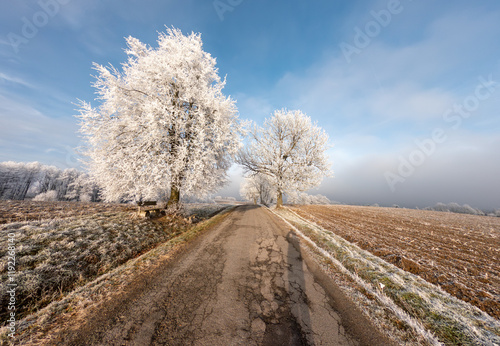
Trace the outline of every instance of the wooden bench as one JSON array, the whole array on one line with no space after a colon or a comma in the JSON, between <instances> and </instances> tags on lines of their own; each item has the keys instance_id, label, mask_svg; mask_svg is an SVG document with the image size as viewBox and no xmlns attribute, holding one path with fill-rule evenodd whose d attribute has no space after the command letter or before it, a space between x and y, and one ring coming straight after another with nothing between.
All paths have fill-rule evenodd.
<instances>
[{"instance_id":1,"label":"wooden bench","mask_svg":"<svg viewBox=\"0 0 500 346\"><path fill-rule=\"evenodd\" d=\"M137 202L138 208L138 215L144 217L150 217L159 216L161 212L159 208L151 208L151 206L156 206L158 202L154 201L144 201L140 202ZM146 207L145 210L141 208Z\"/></svg>"}]
</instances>

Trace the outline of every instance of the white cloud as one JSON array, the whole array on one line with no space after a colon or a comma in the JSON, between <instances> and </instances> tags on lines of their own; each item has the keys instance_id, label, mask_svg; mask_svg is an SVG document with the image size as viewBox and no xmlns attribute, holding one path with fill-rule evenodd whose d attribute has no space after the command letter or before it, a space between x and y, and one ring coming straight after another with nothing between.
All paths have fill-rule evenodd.
<instances>
[{"instance_id":1,"label":"white cloud","mask_svg":"<svg viewBox=\"0 0 500 346\"><path fill-rule=\"evenodd\" d=\"M2 37L0 37L0 45L9 45L10 47L11 43Z\"/></svg>"},{"instance_id":2,"label":"white cloud","mask_svg":"<svg viewBox=\"0 0 500 346\"><path fill-rule=\"evenodd\" d=\"M28 104L24 104L0 95L0 122L2 125L0 128L0 161L8 160L23 161L34 161L49 162L57 165L61 167L74 166L78 165L74 159L73 147L77 146L78 138L75 133L77 129L76 120L72 118L50 118Z\"/></svg>"},{"instance_id":3,"label":"white cloud","mask_svg":"<svg viewBox=\"0 0 500 346\"><path fill-rule=\"evenodd\" d=\"M407 118L418 121L431 119L440 119L446 109L450 108L456 101L456 97L450 93L437 88L425 89L409 83L402 83L391 87L375 90L366 100L368 110L378 117L384 119L396 119Z\"/></svg>"},{"instance_id":4,"label":"white cloud","mask_svg":"<svg viewBox=\"0 0 500 346\"><path fill-rule=\"evenodd\" d=\"M500 183L498 176L500 169L500 134L492 135L478 134L467 131L447 132L447 141L438 145L434 153L426 157L422 164L414 167L414 172L396 185L395 192L391 191L384 175L388 171L398 174L398 169L401 164L401 157L407 160L410 153L419 147L399 143L394 146L402 148L389 152L371 153L364 155L353 155L347 150L336 151L333 157L335 178L325 180L318 191L331 199L347 203L377 203L385 205L397 204L410 207L420 207L431 206L438 202L456 202L486 209L500 208Z\"/></svg>"},{"instance_id":5,"label":"white cloud","mask_svg":"<svg viewBox=\"0 0 500 346\"><path fill-rule=\"evenodd\" d=\"M237 106L241 117L246 119L250 118L257 119L255 118L269 117L274 110L272 104L266 99L248 95L241 93L235 94L235 98L237 101Z\"/></svg>"},{"instance_id":6,"label":"white cloud","mask_svg":"<svg viewBox=\"0 0 500 346\"><path fill-rule=\"evenodd\" d=\"M421 29L422 36L409 44L386 44L383 38L377 39L349 64L336 51L303 71L286 73L266 95L277 104L281 103L304 110L330 132L331 139L335 146L331 151L335 178L325 180L318 191L331 199L351 203L377 203L389 205L395 203L412 207L433 205L438 202L457 202L483 208L500 208L500 187L498 177L500 170L500 135L492 135L486 124L497 124L500 88L487 100L481 101L479 109L469 118L464 119L458 132L443 120L443 113L473 93L478 82L477 77L492 74L496 80L500 75L498 57L488 56L492 44L497 44L500 31L498 24L499 13L484 13L480 16L458 11L448 11L443 15L430 21L430 25ZM398 169L399 157L407 157L416 147L415 140L428 137L436 127L442 127L448 135L446 142L439 145L434 153L392 192L383 173ZM389 25L388 30L397 31L402 22Z\"/></svg>"},{"instance_id":7,"label":"white cloud","mask_svg":"<svg viewBox=\"0 0 500 346\"><path fill-rule=\"evenodd\" d=\"M26 87L33 88L33 85L30 83L22 79L17 77L13 77L1 72L0 73L0 82L6 82L21 85Z\"/></svg>"},{"instance_id":8,"label":"white cloud","mask_svg":"<svg viewBox=\"0 0 500 346\"><path fill-rule=\"evenodd\" d=\"M497 45L500 28L498 24L499 13L484 13L480 16L472 16L468 13L457 11L450 11L444 15L435 19L427 26L420 29L423 34L421 38L404 44L385 41L383 36L374 38L371 44L349 64L337 49L304 71L285 74L277 84L272 94L306 110L310 114L325 118L334 114L337 118L348 117L352 119L397 119L415 121L425 121L429 119L438 119L446 109L472 91L480 75L486 76L499 70L497 64L498 57L489 56L487 52L491 51L491 45ZM404 25L404 18L398 22L391 23L385 30L395 33ZM411 15L410 9L401 15Z\"/></svg>"}]
</instances>

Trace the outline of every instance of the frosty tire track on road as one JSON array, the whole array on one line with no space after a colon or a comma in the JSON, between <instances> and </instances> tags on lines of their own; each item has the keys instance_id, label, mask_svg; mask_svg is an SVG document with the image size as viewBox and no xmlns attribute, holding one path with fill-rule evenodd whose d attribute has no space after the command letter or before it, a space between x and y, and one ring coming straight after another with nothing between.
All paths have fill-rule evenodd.
<instances>
[{"instance_id":1,"label":"frosty tire track on road","mask_svg":"<svg viewBox=\"0 0 500 346\"><path fill-rule=\"evenodd\" d=\"M120 299L105 306L74 333L61 336L69 344L136 345L187 345L333 345L384 344L388 343L361 317L353 322L351 313L347 321L332 308L332 300L339 298L332 297L315 278L313 271L305 263L297 240L286 226L263 208L252 206L237 207L223 222L207 232L187 247L186 251L171 262L163 266L128 290ZM360 326L368 332L355 335ZM358 324L353 329L349 324Z\"/></svg>"}]
</instances>

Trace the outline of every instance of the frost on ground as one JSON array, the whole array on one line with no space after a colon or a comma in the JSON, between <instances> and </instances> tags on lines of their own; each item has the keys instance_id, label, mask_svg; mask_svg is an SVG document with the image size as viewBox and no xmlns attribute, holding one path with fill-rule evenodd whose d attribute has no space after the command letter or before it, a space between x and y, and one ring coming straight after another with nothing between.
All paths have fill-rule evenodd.
<instances>
[{"instance_id":1,"label":"frost on ground","mask_svg":"<svg viewBox=\"0 0 500 346\"><path fill-rule=\"evenodd\" d=\"M0 200L0 224L15 222L48 219L56 219L88 215L105 212L116 212L120 211L127 212L133 212L137 210L137 206L133 204L92 203L58 201L54 202L26 200ZM185 216L195 216L200 219L206 218L231 205L232 204L202 203L186 203L182 206Z\"/></svg>"},{"instance_id":2,"label":"frost on ground","mask_svg":"<svg viewBox=\"0 0 500 346\"><path fill-rule=\"evenodd\" d=\"M209 203L211 204L203 203L191 203L187 204L184 204L184 210L185 210L184 214L187 216L196 216L196 218L202 218L202 219L210 217L224 209L233 205L231 204L223 204Z\"/></svg>"},{"instance_id":3,"label":"frost on ground","mask_svg":"<svg viewBox=\"0 0 500 346\"><path fill-rule=\"evenodd\" d=\"M198 204L186 206L185 216L165 217L153 220L137 217L133 211L125 212L127 206L118 206L115 212L102 212L85 215L90 210L99 209L99 204L89 204L90 208L85 204L57 202L45 204L49 211L60 205L71 205L71 212L66 211L63 219L45 219L34 221L8 223L0 226L0 244L8 244L8 234L14 234L16 259L14 282L18 285L16 289L16 317L21 318L60 298L66 293L82 285L111 270L185 231L191 227L192 220L202 220L227 207L227 205ZM0 319L6 322L8 313L7 273L7 246L2 246L0 250L0 290ZM19 209L23 202L18 202ZM70 213L78 216L69 217Z\"/></svg>"},{"instance_id":4,"label":"frost on ground","mask_svg":"<svg viewBox=\"0 0 500 346\"><path fill-rule=\"evenodd\" d=\"M415 275L401 269L358 247L332 232L323 228L312 222L301 217L288 209L282 209L274 211L289 222L296 232L323 263L328 270L339 278L339 283L351 297L379 326L388 331L402 344L438 344L489 345L500 344L500 322L477 308L448 294L436 286Z\"/></svg>"},{"instance_id":5,"label":"frost on ground","mask_svg":"<svg viewBox=\"0 0 500 346\"><path fill-rule=\"evenodd\" d=\"M379 257L436 285L452 295L474 305L494 317L500 320L500 218L406 209L361 207L357 206L302 206L290 208L296 213Z\"/></svg>"},{"instance_id":6,"label":"frost on ground","mask_svg":"<svg viewBox=\"0 0 500 346\"><path fill-rule=\"evenodd\" d=\"M26 200L0 200L0 224L15 222L48 219L55 219L95 214L96 213L118 211L132 211L136 209L134 205L126 204L89 203L60 201L54 202Z\"/></svg>"},{"instance_id":7,"label":"frost on ground","mask_svg":"<svg viewBox=\"0 0 500 346\"><path fill-rule=\"evenodd\" d=\"M51 337L60 331L73 327L88 318L88 314L93 310L97 309L105 302L113 299L127 288L136 278L151 272L156 267L169 260L177 251L181 249L184 243L196 237L212 225L217 224L230 214L231 208L227 208L211 218L185 228L185 231L159 244L149 251L126 262L65 294L59 296L43 308L16 321L16 332L15 339L10 339L8 328L4 326L0 328L0 341L2 345L9 344L53 344ZM135 218L143 224L155 223L151 220ZM164 219L156 219L157 222L169 223ZM176 223L173 219L170 223Z\"/></svg>"}]
</instances>

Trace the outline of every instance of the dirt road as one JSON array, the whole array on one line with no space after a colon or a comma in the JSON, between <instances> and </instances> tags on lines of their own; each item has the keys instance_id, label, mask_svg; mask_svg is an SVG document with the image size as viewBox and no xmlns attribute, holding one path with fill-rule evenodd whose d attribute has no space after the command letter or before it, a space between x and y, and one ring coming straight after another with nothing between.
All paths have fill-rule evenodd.
<instances>
[{"instance_id":1,"label":"dirt road","mask_svg":"<svg viewBox=\"0 0 500 346\"><path fill-rule=\"evenodd\" d=\"M56 342L65 344L112 345L370 345L385 345L389 344L340 293L334 284L312 264L307 265L297 240L284 223L262 207L242 206L237 208L221 223L190 244L182 254L172 261L162 266L153 274L140 279L118 299L104 306L73 332L64 332Z\"/></svg>"}]
</instances>

